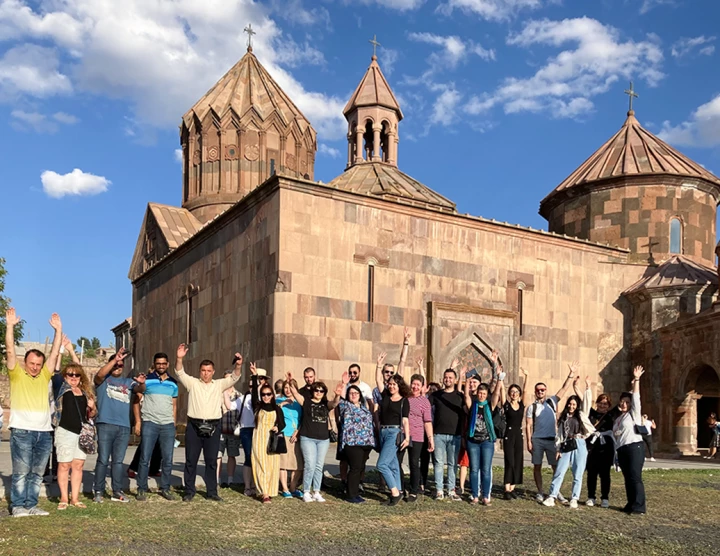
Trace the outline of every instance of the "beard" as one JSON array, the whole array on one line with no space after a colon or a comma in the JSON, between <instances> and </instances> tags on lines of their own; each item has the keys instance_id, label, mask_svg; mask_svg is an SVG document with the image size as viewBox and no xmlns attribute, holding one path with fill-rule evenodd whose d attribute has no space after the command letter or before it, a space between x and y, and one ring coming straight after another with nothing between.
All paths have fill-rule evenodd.
<instances>
[{"instance_id":1,"label":"beard","mask_svg":"<svg viewBox=\"0 0 720 556\"><path fill-rule=\"evenodd\" d=\"M350 384L355 384L359 382L359 376L355 376L357 377L351 377L349 381Z\"/></svg>"}]
</instances>

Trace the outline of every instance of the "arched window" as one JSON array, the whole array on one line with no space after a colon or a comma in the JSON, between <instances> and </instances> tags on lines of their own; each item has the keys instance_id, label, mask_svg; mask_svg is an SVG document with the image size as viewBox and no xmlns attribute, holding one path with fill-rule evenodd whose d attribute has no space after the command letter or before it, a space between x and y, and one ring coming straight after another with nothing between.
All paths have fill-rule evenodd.
<instances>
[{"instance_id":1,"label":"arched window","mask_svg":"<svg viewBox=\"0 0 720 556\"><path fill-rule=\"evenodd\" d=\"M682 254L682 223L680 219L674 216L670 221L670 253L675 254Z\"/></svg>"}]
</instances>

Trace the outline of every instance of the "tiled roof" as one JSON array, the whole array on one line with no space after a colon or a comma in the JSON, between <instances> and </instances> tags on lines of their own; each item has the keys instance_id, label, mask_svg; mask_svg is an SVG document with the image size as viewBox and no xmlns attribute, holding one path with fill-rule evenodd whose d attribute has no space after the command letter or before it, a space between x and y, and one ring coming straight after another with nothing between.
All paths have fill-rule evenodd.
<instances>
[{"instance_id":1,"label":"tiled roof","mask_svg":"<svg viewBox=\"0 0 720 556\"><path fill-rule=\"evenodd\" d=\"M190 128L194 117L203 120L211 108L221 119L230 108L240 117L243 117L250 109L255 110L261 119L265 120L276 112L284 124L288 125L295 119L303 134L309 128L314 138L315 131L302 113L266 70L250 50L183 116L184 124Z\"/></svg>"},{"instance_id":2,"label":"tiled roof","mask_svg":"<svg viewBox=\"0 0 720 556\"><path fill-rule=\"evenodd\" d=\"M342 190L381 197L387 199L402 199L411 203L449 212L456 212L454 203L408 175L399 170L396 166L379 162L365 162L351 166L342 174L331 181L327 185Z\"/></svg>"},{"instance_id":3,"label":"tiled roof","mask_svg":"<svg viewBox=\"0 0 720 556\"><path fill-rule=\"evenodd\" d=\"M391 89L378 64L375 56L373 56L371 63L355 91L343 110L343 114L347 116L353 109L363 106L382 106L396 111L398 115L398 121L403 118L402 112L398 103Z\"/></svg>"},{"instance_id":4,"label":"tiled roof","mask_svg":"<svg viewBox=\"0 0 720 556\"><path fill-rule=\"evenodd\" d=\"M171 251L178 247L198 231L204 226L186 209L177 207L153 203L149 203L148 206L152 213Z\"/></svg>"},{"instance_id":5,"label":"tiled roof","mask_svg":"<svg viewBox=\"0 0 720 556\"><path fill-rule=\"evenodd\" d=\"M625 294L633 293L642 290L655 289L669 287L696 286L718 284L718 278L716 270L698 263L681 255L675 255L656 268L650 275L643 278L625 290Z\"/></svg>"},{"instance_id":6,"label":"tiled roof","mask_svg":"<svg viewBox=\"0 0 720 556\"><path fill-rule=\"evenodd\" d=\"M720 186L720 179L643 128L635 117L633 111L629 111L627 118L620 130L603 145L543 200L541 204L557 193L591 182L618 177L660 174L666 174L695 178L701 178Z\"/></svg>"}]
</instances>

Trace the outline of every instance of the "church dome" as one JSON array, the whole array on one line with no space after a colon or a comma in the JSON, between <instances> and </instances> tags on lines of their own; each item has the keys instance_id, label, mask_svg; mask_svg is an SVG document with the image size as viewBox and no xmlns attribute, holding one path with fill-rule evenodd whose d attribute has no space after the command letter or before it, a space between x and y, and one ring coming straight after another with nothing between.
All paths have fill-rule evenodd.
<instances>
[{"instance_id":1,"label":"church dome","mask_svg":"<svg viewBox=\"0 0 720 556\"><path fill-rule=\"evenodd\" d=\"M207 222L239 201L275 173L314 180L314 163L317 146L317 134L307 119L258 60L249 45L247 53L183 116L180 131L183 159L183 207L189 210L200 222Z\"/></svg>"}]
</instances>

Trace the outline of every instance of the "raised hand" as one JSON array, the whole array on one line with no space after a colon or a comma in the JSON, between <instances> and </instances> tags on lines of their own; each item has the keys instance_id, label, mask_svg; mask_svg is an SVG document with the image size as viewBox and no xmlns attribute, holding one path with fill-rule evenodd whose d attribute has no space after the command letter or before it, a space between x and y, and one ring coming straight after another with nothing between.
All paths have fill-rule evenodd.
<instances>
[{"instance_id":1,"label":"raised hand","mask_svg":"<svg viewBox=\"0 0 720 556\"><path fill-rule=\"evenodd\" d=\"M252 375L257 375L257 371L256 364L253 362L251 362L250 365L250 370Z\"/></svg>"},{"instance_id":2,"label":"raised hand","mask_svg":"<svg viewBox=\"0 0 720 556\"><path fill-rule=\"evenodd\" d=\"M416 359L416 364L421 370L425 367L423 367L424 362L424 358L420 357Z\"/></svg>"},{"instance_id":3,"label":"raised hand","mask_svg":"<svg viewBox=\"0 0 720 556\"><path fill-rule=\"evenodd\" d=\"M178 346L177 350L176 355L178 359L183 359L187 354L189 350L189 349L186 344L182 343Z\"/></svg>"},{"instance_id":4,"label":"raised hand","mask_svg":"<svg viewBox=\"0 0 720 556\"><path fill-rule=\"evenodd\" d=\"M569 378L574 378L575 374L579 371L580 367L579 362L577 361L573 361L569 366L570 371Z\"/></svg>"},{"instance_id":5,"label":"raised hand","mask_svg":"<svg viewBox=\"0 0 720 556\"><path fill-rule=\"evenodd\" d=\"M505 380L506 374L503 369L503 365L498 365L497 370L497 378L499 382L501 382Z\"/></svg>"},{"instance_id":6,"label":"raised hand","mask_svg":"<svg viewBox=\"0 0 720 556\"><path fill-rule=\"evenodd\" d=\"M63 334L61 338L61 344L64 349L68 352L72 350L72 343L70 339L69 339L67 335Z\"/></svg>"},{"instance_id":7,"label":"raised hand","mask_svg":"<svg viewBox=\"0 0 720 556\"><path fill-rule=\"evenodd\" d=\"M339 384L344 385L345 385L349 384L350 380L350 377L348 371L344 371L342 375L341 383Z\"/></svg>"},{"instance_id":8,"label":"raised hand","mask_svg":"<svg viewBox=\"0 0 720 556\"><path fill-rule=\"evenodd\" d=\"M124 360L129 354L125 349L124 347L121 347L116 354L115 359L116 363Z\"/></svg>"},{"instance_id":9,"label":"raised hand","mask_svg":"<svg viewBox=\"0 0 720 556\"><path fill-rule=\"evenodd\" d=\"M576 387L579 382L581 378L581 376L577 375L573 380L573 386Z\"/></svg>"},{"instance_id":10,"label":"raised hand","mask_svg":"<svg viewBox=\"0 0 720 556\"><path fill-rule=\"evenodd\" d=\"M377 360L377 364L378 366L382 366L383 365L386 358L387 354L386 352L382 352L378 355Z\"/></svg>"},{"instance_id":11,"label":"raised hand","mask_svg":"<svg viewBox=\"0 0 720 556\"><path fill-rule=\"evenodd\" d=\"M453 359L450 365L450 368L454 369L458 366L459 362L459 360L457 357Z\"/></svg>"},{"instance_id":12,"label":"raised hand","mask_svg":"<svg viewBox=\"0 0 720 556\"><path fill-rule=\"evenodd\" d=\"M293 380L293 376L291 372L286 372L285 377L286 375L286 379L288 382ZM255 364L251 364L251 370L252 372L253 365Z\"/></svg>"},{"instance_id":13,"label":"raised hand","mask_svg":"<svg viewBox=\"0 0 720 556\"><path fill-rule=\"evenodd\" d=\"M403 334L404 338L404 343L408 345L411 335L410 331L408 327L405 327L404 330Z\"/></svg>"},{"instance_id":14,"label":"raised hand","mask_svg":"<svg viewBox=\"0 0 720 556\"><path fill-rule=\"evenodd\" d=\"M53 329L57 331L61 331L62 325L60 317L57 313L53 313L50 318L49 322Z\"/></svg>"},{"instance_id":15,"label":"raised hand","mask_svg":"<svg viewBox=\"0 0 720 556\"><path fill-rule=\"evenodd\" d=\"M334 393L338 396L342 396L345 386L346 383L342 382L339 382L336 386Z\"/></svg>"},{"instance_id":16,"label":"raised hand","mask_svg":"<svg viewBox=\"0 0 720 556\"><path fill-rule=\"evenodd\" d=\"M241 367L243 362L243 358L241 354L237 352L233 356L237 359L235 365L237 367Z\"/></svg>"},{"instance_id":17,"label":"raised hand","mask_svg":"<svg viewBox=\"0 0 720 556\"><path fill-rule=\"evenodd\" d=\"M16 313L15 308L9 307L6 312L6 322L7 326L12 327L20 323L21 319Z\"/></svg>"},{"instance_id":18,"label":"raised hand","mask_svg":"<svg viewBox=\"0 0 720 556\"><path fill-rule=\"evenodd\" d=\"M529 376L528 372L523 368L521 366L519 369L521 375L526 378Z\"/></svg>"},{"instance_id":19,"label":"raised hand","mask_svg":"<svg viewBox=\"0 0 720 556\"><path fill-rule=\"evenodd\" d=\"M493 364L497 364L498 359L499 355L497 351L498 350L492 350L491 355L490 353L490 358Z\"/></svg>"},{"instance_id":20,"label":"raised hand","mask_svg":"<svg viewBox=\"0 0 720 556\"><path fill-rule=\"evenodd\" d=\"M642 366L636 366L633 370L633 375L635 380L639 380L640 378L644 373L645 372Z\"/></svg>"}]
</instances>

